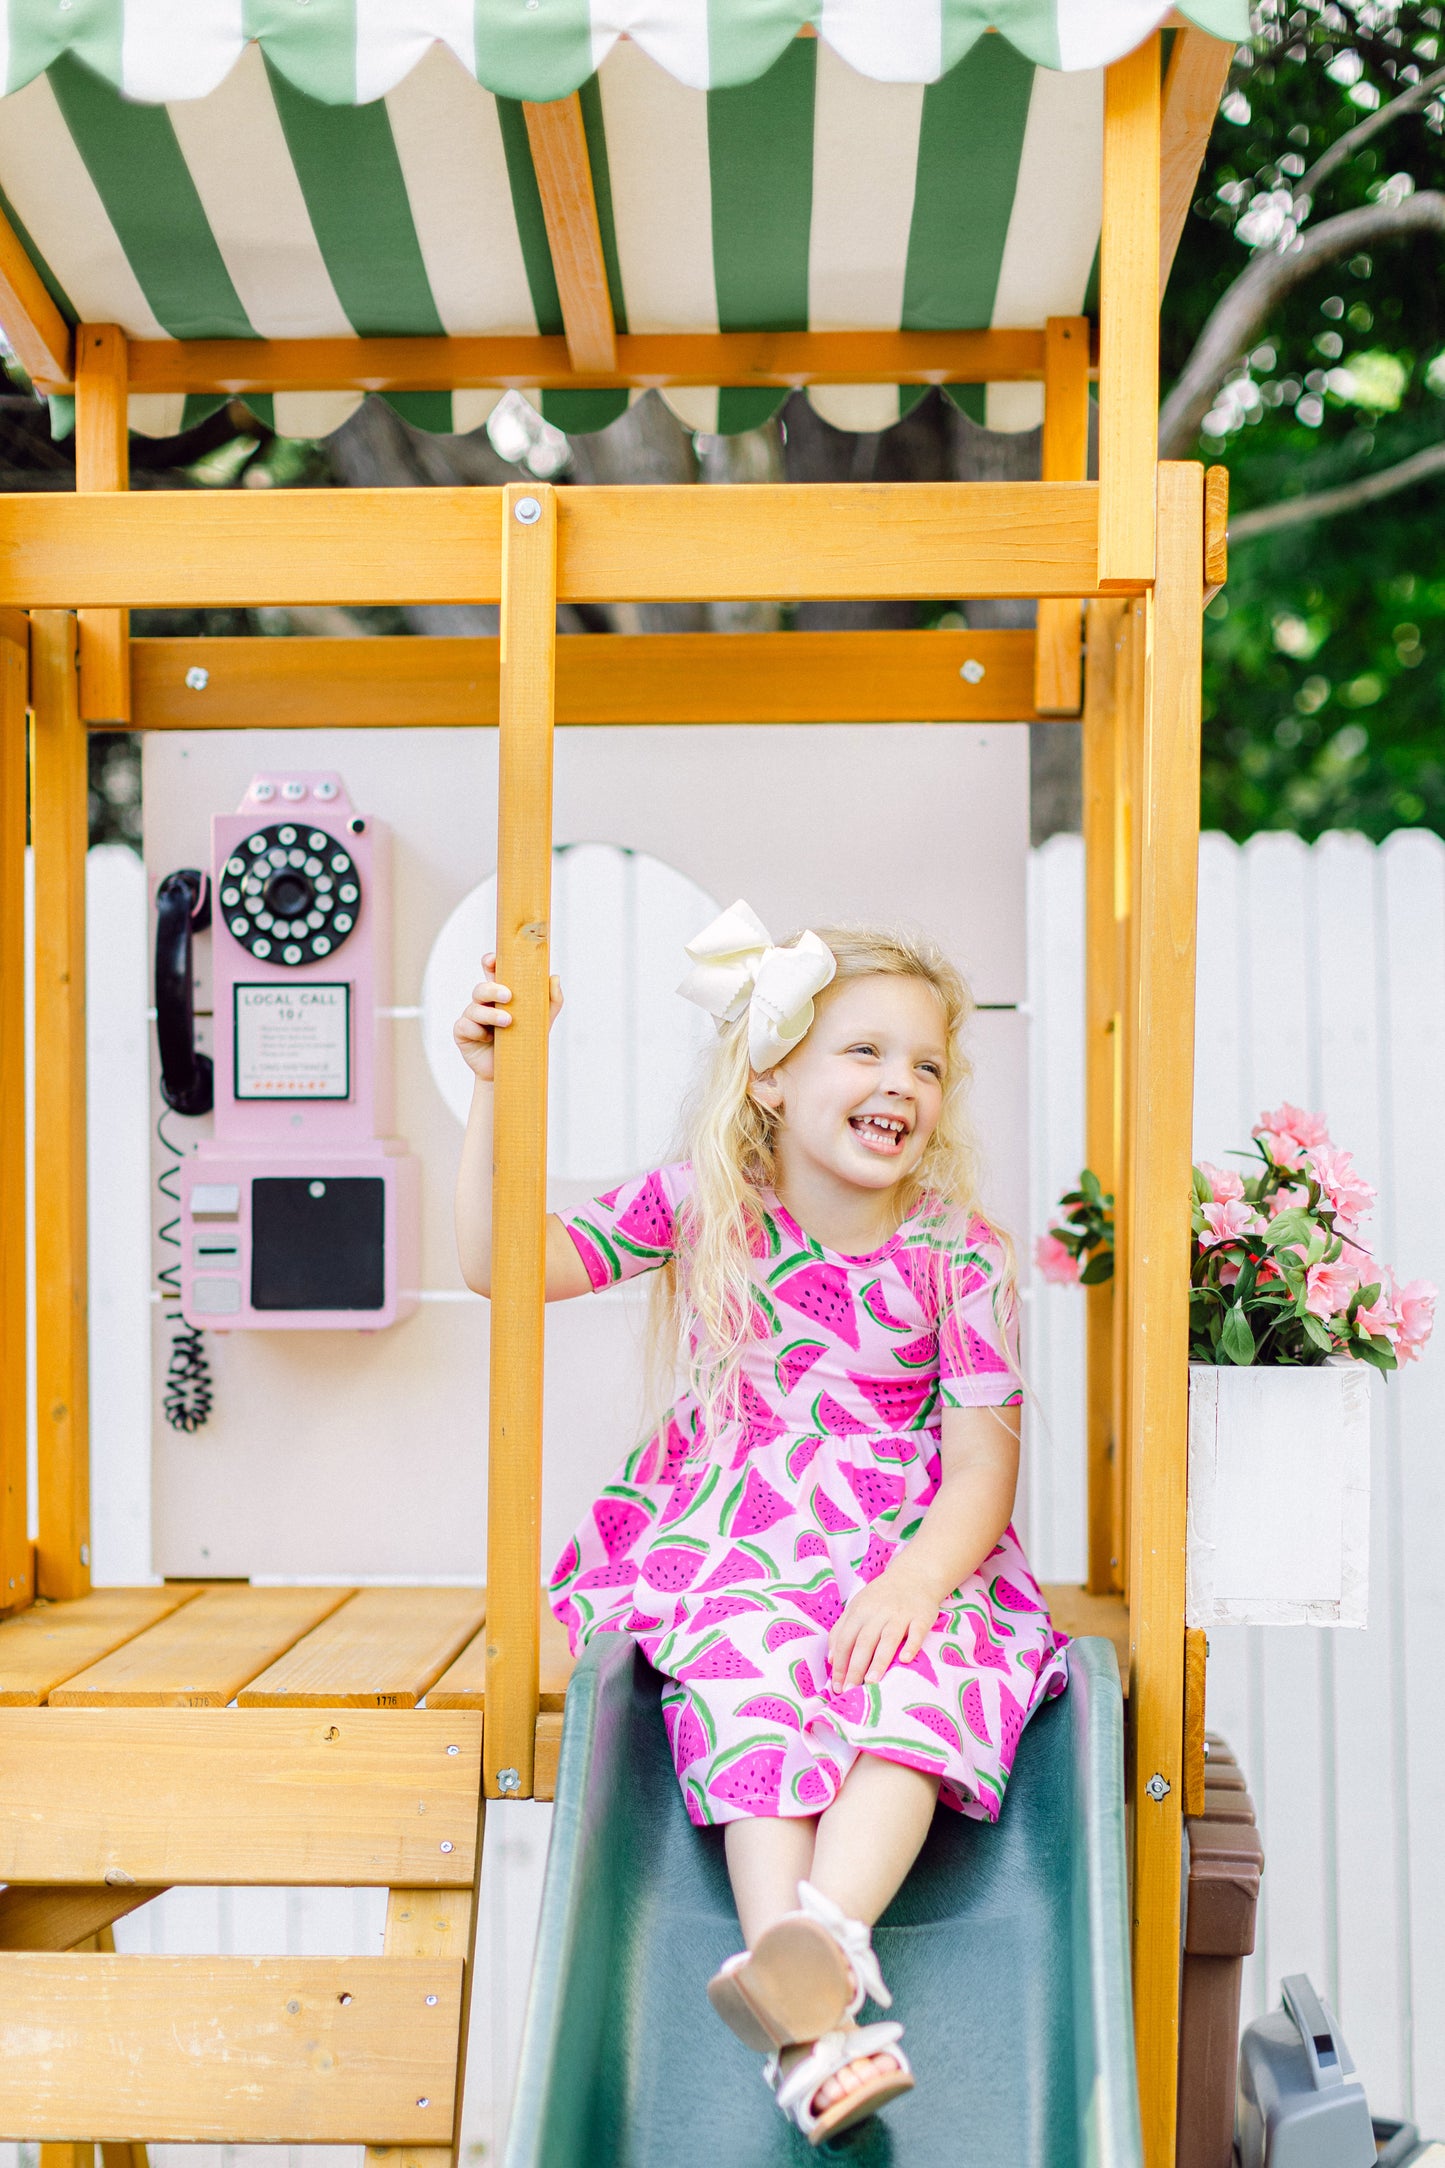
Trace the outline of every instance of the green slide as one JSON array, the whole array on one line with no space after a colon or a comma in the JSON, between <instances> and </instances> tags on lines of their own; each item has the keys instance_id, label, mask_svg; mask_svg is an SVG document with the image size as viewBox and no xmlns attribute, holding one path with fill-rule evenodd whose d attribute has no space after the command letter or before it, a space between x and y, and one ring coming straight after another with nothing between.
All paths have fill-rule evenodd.
<instances>
[{"instance_id":1,"label":"green slide","mask_svg":"<svg viewBox=\"0 0 1445 2168\"><path fill-rule=\"evenodd\" d=\"M1135 2088L1124 1848L1122 1705L1114 1652L1104 1640L1073 1642L1069 1691L1037 1712L1022 1736L1000 1824L990 1828L941 1809L917 1866L877 1930L877 1944L918 2087L830 2150L860 2168L1137 2168L1142 2156ZM658 1678L624 1636L602 1634L589 1646L569 1687L551 1847L505 2168L775 2168L821 2158L777 2113L752 2057L714 2017L703 1995L708 1976L740 1944L719 1832L699 1832L687 1821L663 1733Z\"/></svg>"}]
</instances>

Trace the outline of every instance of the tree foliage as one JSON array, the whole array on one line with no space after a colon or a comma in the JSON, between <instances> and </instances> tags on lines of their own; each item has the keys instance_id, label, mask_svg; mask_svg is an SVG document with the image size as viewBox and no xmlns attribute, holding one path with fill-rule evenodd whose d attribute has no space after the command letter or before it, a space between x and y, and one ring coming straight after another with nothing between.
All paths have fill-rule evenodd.
<instances>
[{"instance_id":1,"label":"tree foliage","mask_svg":"<svg viewBox=\"0 0 1445 2168\"><path fill-rule=\"evenodd\" d=\"M1279 293L1216 393L1197 439L1178 449L1228 464L1236 526L1227 591L1210 606L1206 636L1203 822L1242 837L1259 828L1358 828L1374 838L1405 824L1445 830L1445 568L1438 541L1445 475L1432 472L1374 504L1356 502L1358 483L1445 442L1445 112L1434 86L1407 111L1388 109L1440 71L1445 45L1438 6L1306 3L1262 7L1250 45L1238 53L1164 307L1164 381L1184 373L1211 316L1258 254L1303 255L1320 244L1329 220L1374 208L1372 245L1310 264ZM1341 490L1347 510L1249 536L1249 512ZM1313 180L1324 153L1350 135L1340 162Z\"/></svg>"}]
</instances>

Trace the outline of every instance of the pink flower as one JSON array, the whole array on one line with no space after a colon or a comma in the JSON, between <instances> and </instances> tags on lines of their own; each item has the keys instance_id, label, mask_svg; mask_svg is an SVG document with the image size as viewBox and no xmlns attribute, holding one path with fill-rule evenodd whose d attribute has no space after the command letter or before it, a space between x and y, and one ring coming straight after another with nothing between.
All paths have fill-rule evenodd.
<instances>
[{"instance_id":1,"label":"pink flower","mask_svg":"<svg viewBox=\"0 0 1445 2168\"><path fill-rule=\"evenodd\" d=\"M1259 1225L1255 1208L1241 1199L1231 1199L1202 1206L1205 1229L1198 1237L1201 1247L1208 1248L1214 1244L1257 1231Z\"/></svg>"},{"instance_id":2,"label":"pink flower","mask_svg":"<svg viewBox=\"0 0 1445 2168\"><path fill-rule=\"evenodd\" d=\"M1243 1177L1233 1170L1225 1170L1207 1161L1201 1161L1197 1170L1209 1185L1214 1202L1236 1201L1243 1197Z\"/></svg>"},{"instance_id":3,"label":"pink flower","mask_svg":"<svg viewBox=\"0 0 1445 2168\"><path fill-rule=\"evenodd\" d=\"M1262 1140L1275 1164L1287 1167L1299 1167L1304 1154L1330 1145L1326 1120L1323 1115L1311 1114L1287 1102L1275 1110L1264 1112L1252 1132L1254 1137Z\"/></svg>"},{"instance_id":4,"label":"pink flower","mask_svg":"<svg viewBox=\"0 0 1445 2168\"><path fill-rule=\"evenodd\" d=\"M1050 1231L1037 1238L1034 1253L1035 1263L1045 1280L1052 1284L1077 1284L1082 1266L1054 1232Z\"/></svg>"},{"instance_id":5,"label":"pink flower","mask_svg":"<svg viewBox=\"0 0 1445 2168\"><path fill-rule=\"evenodd\" d=\"M1308 1267L1306 1274L1306 1309L1323 1322L1343 1312L1360 1283L1357 1269L1347 1258L1343 1257L1333 1263L1321 1263Z\"/></svg>"},{"instance_id":6,"label":"pink flower","mask_svg":"<svg viewBox=\"0 0 1445 2168\"><path fill-rule=\"evenodd\" d=\"M1356 1322L1362 1330L1371 1335L1380 1335L1393 1341L1400 1327L1400 1315L1393 1297L1383 1289L1373 1304L1360 1307L1356 1313Z\"/></svg>"},{"instance_id":7,"label":"pink flower","mask_svg":"<svg viewBox=\"0 0 1445 2168\"><path fill-rule=\"evenodd\" d=\"M1396 1349L1397 1356L1401 1363L1416 1359L1431 1335L1438 1291L1432 1282L1420 1280L1393 1287L1393 1294L1400 1321Z\"/></svg>"},{"instance_id":8,"label":"pink flower","mask_svg":"<svg viewBox=\"0 0 1445 2168\"><path fill-rule=\"evenodd\" d=\"M1312 1152L1312 1169L1322 1188L1339 1226L1352 1230L1376 1202L1376 1190L1360 1176L1348 1151L1328 1147Z\"/></svg>"}]
</instances>

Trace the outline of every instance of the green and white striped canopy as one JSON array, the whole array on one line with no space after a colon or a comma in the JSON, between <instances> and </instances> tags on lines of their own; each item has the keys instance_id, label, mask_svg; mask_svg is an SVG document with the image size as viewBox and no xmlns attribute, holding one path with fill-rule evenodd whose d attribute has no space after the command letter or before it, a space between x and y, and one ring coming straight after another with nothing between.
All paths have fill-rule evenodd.
<instances>
[{"instance_id":1,"label":"green and white striped canopy","mask_svg":"<svg viewBox=\"0 0 1445 2168\"><path fill-rule=\"evenodd\" d=\"M70 320L118 323L132 340L556 334L564 328L521 103L580 91L614 314L620 331L935 330L1033 326L1083 308L1099 235L1103 66L1158 25L1164 0L473 0L0 0L0 184L5 212ZM721 388L664 394L689 426L724 432L758 425L784 400L784 391ZM875 430L899 418L923 391L864 385L811 389L812 404L835 426ZM249 398L282 434L326 435L363 396L349 390ZM478 427L498 392L392 393L408 420L442 431ZM628 391L563 390L535 395L546 417L569 432L603 426L627 404ZM169 435L220 401L133 397L132 427ZM1037 385L988 387L990 425L1031 427L1041 412ZM1204 28L1233 39L1247 29L1245 0L1193 0L1186 12Z\"/></svg>"}]
</instances>

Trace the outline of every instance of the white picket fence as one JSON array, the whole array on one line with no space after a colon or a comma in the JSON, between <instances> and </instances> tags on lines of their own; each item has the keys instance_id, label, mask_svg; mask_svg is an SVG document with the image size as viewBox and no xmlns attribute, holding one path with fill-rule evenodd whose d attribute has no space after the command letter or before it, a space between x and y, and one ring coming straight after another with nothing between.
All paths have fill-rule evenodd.
<instances>
[{"instance_id":1,"label":"white picket fence","mask_svg":"<svg viewBox=\"0 0 1445 2168\"><path fill-rule=\"evenodd\" d=\"M1365 1630L1217 1629L1210 1633L1209 1723L1227 1736L1245 1766L1260 1815L1266 1862L1257 1947L1246 1971L1245 2018L1278 2003L1280 1976L1304 1969L1332 2001L1376 2112L1445 2131L1445 1570L1445 1342L1418 1366L1375 1387L1370 1626ZM1445 1278L1445 844L1428 833L1401 832L1377 848L1357 836L1329 835L1310 848L1288 835L1260 835L1242 847L1208 834L1201 846L1195 1124L1196 1154L1226 1165L1262 1109L1286 1099L1328 1113L1333 1134L1380 1189L1375 1247L1406 1278ZM1031 1003L1034 1010L1033 1196L1035 1228L1080 1166L1082 848L1077 838L1057 837L1035 854L1031 875ZM1027 1498L1037 1564L1052 1579L1080 1572L1081 1305L1073 1291L1035 1286L1030 1303L1031 1364L1050 1433L1035 1427Z\"/></svg>"},{"instance_id":2,"label":"white picket fence","mask_svg":"<svg viewBox=\"0 0 1445 2168\"><path fill-rule=\"evenodd\" d=\"M1281 1974L1306 1969L1334 2003L1376 2111L1445 2131L1445 1697L1438 1674L1445 1625L1445 1346L1377 1391L1371 1625L1361 1633L1239 1628L1211 1634L1209 1718L1241 1755L1260 1811L1267 1863L1256 1953L1246 1971L1245 2018L1277 2003ZM1407 832L1376 848L1355 837L1258 837L1242 848L1214 834L1202 839L1196 1109L1197 1153L1222 1162L1263 1108L1286 1098L1328 1112L1334 1133L1381 1189L1377 1246L1405 1277L1445 1277L1445 843ZM145 890L140 864L127 851L91 853L92 1335L97 1573L108 1582L149 1578L149 1411L145 1229L151 1209L146 1159ZM1055 837L1030 863L1031 1173L1031 1238L1082 1164L1082 848L1077 838ZM493 1815L488 1832L464 2148L471 2163L495 2158L502 2141L550 1809L528 1806ZM1072 1290L1030 1286L1026 1362L1034 1392L1021 1518L1038 1569L1046 1579L1077 1580L1084 1574L1082 1304ZM380 1909L365 1893L175 1892L117 1928L121 1947L294 1952L375 1948ZM0 2168L15 2168L16 2148L0 2147Z\"/></svg>"}]
</instances>

